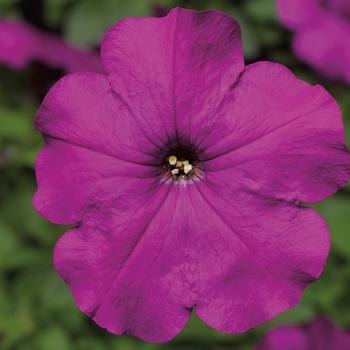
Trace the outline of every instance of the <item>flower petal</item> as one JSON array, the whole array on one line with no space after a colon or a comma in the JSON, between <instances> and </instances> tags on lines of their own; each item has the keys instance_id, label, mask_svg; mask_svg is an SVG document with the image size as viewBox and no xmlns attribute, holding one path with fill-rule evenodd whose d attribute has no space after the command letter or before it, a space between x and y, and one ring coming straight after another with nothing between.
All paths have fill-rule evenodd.
<instances>
[{"instance_id":1,"label":"flower petal","mask_svg":"<svg viewBox=\"0 0 350 350\"><path fill-rule=\"evenodd\" d=\"M296 32L293 42L294 51L298 57L312 66L321 74L327 78L344 82L350 84L350 21L350 6L348 0L334 0L321 2L320 0L277 0L277 7L279 16L283 24Z\"/></svg>"},{"instance_id":2,"label":"flower petal","mask_svg":"<svg viewBox=\"0 0 350 350\"><path fill-rule=\"evenodd\" d=\"M235 82L244 67L239 24L223 12L210 10L198 12L176 8L171 11L166 18L128 18L117 23L107 34L102 44L102 60L113 89L130 108L142 126L145 133L150 137L156 135L172 143L175 133L178 139L190 140L200 126L210 133L210 126L203 123L206 117L211 117L226 93Z\"/></svg>"},{"instance_id":3,"label":"flower petal","mask_svg":"<svg viewBox=\"0 0 350 350\"><path fill-rule=\"evenodd\" d=\"M243 332L264 322L298 303L305 287L317 279L322 271L329 251L329 232L323 219L311 209L275 200L267 200L258 196L238 191L232 194L229 187L225 193L217 193L215 186L209 187L203 182L197 182L198 193L191 191L191 199L197 219L194 230L198 240L196 247L198 254L197 273L198 277L198 300L195 307L197 315L210 326L221 331L232 333Z\"/></svg>"},{"instance_id":4,"label":"flower petal","mask_svg":"<svg viewBox=\"0 0 350 350\"><path fill-rule=\"evenodd\" d=\"M255 350L310 350L310 343L309 338L305 331L301 327L293 326L283 326L278 328L274 329L266 334L261 342ZM318 349L317 347L312 349Z\"/></svg>"},{"instance_id":5,"label":"flower petal","mask_svg":"<svg viewBox=\"0 0 350 350\"><path fill-rule=\"evenodd\" d=\"M320 6L318 3L319 0L277 0L277 9L279 17L283 24L288 28L293 29L298 27L304 24L314 16L316 12L320 12Z\"/></svg>"},{"instance_id":6,"label":"flower petal","mask_svg":"<svg viewBox=\"0 0 350 350\"><path fill-rule=\"evenodd\" d=\"M119 218L111 218L109 229L101 219L102 229L98 223L94 226L84 224L79 228L68 231L58 242L55 248L54 261L56 269L65 282L70 285L79 308L90 316L101 326L116 334L130 334L151 342L163 342L171 339L182 329L190 316L194 298L191 286L195 278L193 265L189 255L196 248L192 245L191 216L188 221L185 214L190 212L188 198L179 192L187 190L178 186L162 186L158 192L137 210L128 207Z\"/></svg>"},{"instance_id":7,"label":"flower petal","mask_svg":"<svg viewBox=\"0 0 350 350\"><path fill-rule=\"evenodd\" d=\"M328 13L321 12L313 21L306 26L301 28L297 31L293 41L294 51L299 58L311 65L324 76L330 79L337 80L350 83L350 24L335 16Z\"/></svg>"},{"instance_id":8,"label":"flower petal","mask_svg":"<svg viewBox=\"0 0 350 350\"><path fill-rule=\"evenodd\" d=\"M313 210L306 208L298 208L288 204L265 203L259 198L252 197L244 202L237 200L240 210L225 202L201 182L196 186L162 186L157 194L139 208L139 212L124 211L122 218L111 219L108 224L83 225L79 228L71 230L60 239L55 248L55 266L61 276L70 286L75 296L78 306L101 326L116 334L131 334L148 341L157 342L167 341L173 337L184 327L193 306L200 318L215 329L231 333L242 332L266 321L281 312L296 305L304 288L318 277L324 265L329 248L329 234L324 222ZM209 204L215 202L215 209Z\"/></svg>"},{"instance_id":9,"label":"flower petal","mask_svg":"<svg viewBox=\"0 0 350 350\"><path fill-rule=\"evenodd\" d=\"M279 65L265 62L248 66L235 89L227 99L220 112L221 117L216 129L222 131L223 137L221 141L215 143L209 138L203 139L202 147L207 147L201 156L203 160L202 166L208 181L214 182L224 191L227 184L232 188L232 197L237 189L243 189L248 192L253 192L266 197L282 198L289 201L313 203L332 194L345 185L350 175L350 156L345 144L344 130L341 118L341 113L334 99L320 86L313 87L295 78L289 70Z\"/></svg>"},{"instance_id":10,"label":"flower petal","mask_svg":"<svg viewBox=\"0 0 350 350\"><path fill-rule=\"evenodd\" d=\"M68 224L80 222L89 208L107 207L112 210L110 202L115 204L118 211L122 209L116 203L122 203L126 196L133 198L151 193L159 186L159 177L161 170L160 161L154 154L154 140L147 140L126 108L111 91L108 82L104 76L91 73L82 73L68 76L60 80L48 93L37 115L34 126L44 134L45 144L36 161L36 171L38 183L38 191L34 198L34 207L46 218L54 223Z\"/></svg>"},{"instance_id":11,"label":"flower petal","mask_svg":"<svg viewBox=\"0 0 350 350\"><path fill-rule=\"evenodd\" d=\"M127 161L142 164L154 163L154 149L163 147L158 138L148 139L130 111L115 93L111 89L105 76L91 73L77 73L63 78L53 86L45 98L37 114L35 121L35 127L44 134L77 145Z\"/></svg>"},{"instance_id":12,"label":"flower petal","mask_svg":"<svg viewBox=\"0 0 350 350\"><path fill-rule=\"evenodd\" d=\"M27 23L10 21L0 19L0 63L8 66L14 69L22 69L29 65L32 61L37 60L42 62L51 67L64 69L66 72L71 73L83 71L89 71L98 73L102 73L103 69L101 61L97 53L85 51L81 49L75 48L67 44L58 36L41 32L36 29Z\"/></svg>"},{"instance_id":13,"label":"flower petal","mask_svg":"<svg viewBox=\"0 0 350 350\"><path fill-rule=\"evenodd\" d=\"M344 350L350 348L350 335L348 331L343 330L339 329L327 319L324 317L318 317L311 322L307 325L305 330L308 334L310 339L310 347L316 349L335 349Z\"/></svg>"},{"instance_id":14,"label":"flower petal","mask_svg":"<svg viewBox=\"0 0 350 350\"><path fill-rule=\"evenodd\" d=\"M271 330L265 335L256 350L309 350L307 349L324 350L332 349L337 350L344 350L350 348L350 336L349 332L338 329L327 319L323 317L318 317L305 326L281 326Z\"/></svg>"},{"instance_id":15,"label":"flower petal","mask_svg":"<svg viewBox=\"0 0 350 350\"><path fill-rule=\"evenodd\" d=\"M36 161L36 173L38 185L38 190L34 197L33 202L36 209L40 214L52 222L62 224L68 224L79 223L83 220L95 221L102 217L105 220L109 220L109 216L122 215L125 209L133 206L137 207L139 203L153 195L160 185L156 168L120 160L112 156L46 136L45 137L45 144Z\"/></svg>"}]
</instances>

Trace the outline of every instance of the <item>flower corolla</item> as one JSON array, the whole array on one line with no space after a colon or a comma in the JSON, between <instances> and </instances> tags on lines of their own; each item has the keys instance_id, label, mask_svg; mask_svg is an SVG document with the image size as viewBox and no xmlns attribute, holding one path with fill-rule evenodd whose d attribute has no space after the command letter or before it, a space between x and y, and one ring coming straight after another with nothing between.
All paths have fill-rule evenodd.
<instances>
[{"instance_id":1,"label":"flower corolla","mask_svg":"<svg viewBox=\"0 0 350 350\"><path fill-rule=\"evenodd\" d=\"M59 274L72 290L78 307L99 325L116 334L131 334L151 342L162 342L173 338L185 325L194 309L199 318L215 329L231 333L243 332L264 322L298 303L304 288L318 278L325 264L329 249L329 233L325 222L314 210L300 205L301 201L313 203L330 195L346 184L350 174L349 153L346 148L341 113L334 99L321 86L312 86L298 79L286 67L269 62L260 62L244 67L239 23L226 14L213 10L198 12L176 8L163 18L126 18L112 27L102 43L102 60L106 74L80 73L67 76L54 85L45 98L35 120L35 126L43 135L46 144L36 160L38 190L34 198L35 209L43 216L56 224L76 224L57 241L54 253L54 264Z\"/></svg>"}]
</instances>

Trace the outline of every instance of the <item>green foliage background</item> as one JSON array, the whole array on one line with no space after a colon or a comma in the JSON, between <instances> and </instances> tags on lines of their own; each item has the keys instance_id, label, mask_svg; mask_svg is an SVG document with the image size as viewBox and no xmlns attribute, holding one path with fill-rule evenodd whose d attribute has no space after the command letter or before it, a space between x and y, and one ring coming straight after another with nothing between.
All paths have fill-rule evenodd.
<instances>
[{"instance_id":1,"label":"green foliage background","mask_svg":"<svg viewBox=\"0 0 350 350\"><path fill-rule=\"evenodd\" d=\"M115 336L100 328L78 310L69 289L56 274L52 262L52 251L55 243L67 228L51 224L39 216L32 207L31 199L36 189L34 170L34 158L42 146L41 135L33 129L33 119L43 96L35 92L35 66L31 66L24 70L16 72L0 65L0 350L120 350L139 349L143 350L162 349L227 349L244 350L253 349L265 331L275 325L285 323L303 323L322 313L344 328L350 328L350 187L348 186L331 197L313 206L326 220L330 228L332 239L332 249L325 269L320 279L306 290L299 305L263 325L244 334L230 335L212 330L193 315L186 327L176 338L166 344L150 344L129 336ZM70 42L83 47L96 48L106 29L123 17L152 15L155 3L169 8L177 6L199 10L210 8L220 9L238 20L242 28L244 51L247 64L259 60L269 60L286 65L299 77L313 84L321 84L336 98L343 112L348 144L350 139L350 87L324 80L308 67L297 60L291 50L291 34L280 25L276 16L274 0L181 0L98 0L0 0L0 16L10 18L26 18L42 28L60 33ZM50 84L56 81L58 77L51 79Z\"/></svg>"}]
</instances>

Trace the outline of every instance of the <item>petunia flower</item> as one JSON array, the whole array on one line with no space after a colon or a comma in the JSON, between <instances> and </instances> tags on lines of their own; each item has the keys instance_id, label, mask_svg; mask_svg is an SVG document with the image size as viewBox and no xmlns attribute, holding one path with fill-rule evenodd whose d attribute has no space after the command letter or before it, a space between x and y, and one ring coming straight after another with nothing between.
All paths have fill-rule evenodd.
<instances>
[{"instance_id":1,"label":"petunia flower","mask_svg":"<svg viewBox=\"0 0 350 350\"><path fill-rule=\"evenodd\" d=\"M35 128L43 133L45 144L36 161L38 190L34 198L34 206L41 215L56 224L76 224L56 242L54 264L60 276L71 288L78 307L99 325L116 334L131 334L151 342L162 342L173 338L185 325L193 310L208 325L218 330L231 333L243 332L264 322L298 303L304 288L318 278L325 264L329 248L329 232L323 219L312 209L300 205L300 201L313 203L330 195L346 184L350 174L349 153L346 148L340 111L334 99L320 86L312 86L298 79L286 67L264 61L244 67L239 23L226 14L213 10L198 12L176 8L163 18L130 18L122 20L112 27L103 41L101 54L106 74L78 73L63 78L49 91L36 117Z\"/></svg>"},{"instance_id":2,"label":"petunia flower","mask_svg":"<svg viewBox=\"0 0 350 350\"><path fill-rule=\"evenodd\" d=\"M256 350L345 350L350 349L350 333L335 327L330 321L323 317L318 317L305 326L283 326L273 329L265 335Z\"/></svg>"},{"instance_id":3,"label":"petunia flower","mask_svg":"<svg viewBox=\"0 0 350 350\"><path fill-rule=\"evenodd\" d=\"M82 71L88 71L98 73L104 72L100 58L96 53L73 47L64 42L59 36L42 32L28 24L23 22L0 19L0 64L8 66L13 69L25 69L32 61L40 61L53 68L62 69L68 73L72 73Z\"/></svg>"},{"instance_id":4,"label":"petunia flower","mask_svg":"<svg viewBox=\"0 0 350 350\"><path fill-rule=\"evenodd\" d=\"M288 28L295 32L293 45L296 55L315 69L321 74L327 78L344 82L350 85L350 1L346 0L277 0L277 9L282 23Z\"/></svg>"}]
</instances>

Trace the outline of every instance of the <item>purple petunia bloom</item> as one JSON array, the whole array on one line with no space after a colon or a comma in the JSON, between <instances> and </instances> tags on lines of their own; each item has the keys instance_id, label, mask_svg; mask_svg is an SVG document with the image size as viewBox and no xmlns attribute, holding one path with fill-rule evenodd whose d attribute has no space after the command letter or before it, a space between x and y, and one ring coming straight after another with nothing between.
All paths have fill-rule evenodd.
<instances>
[{"instance_id":1,"label":"purple petunia bloom","mask_svg":"<svg viewBox=\"0 0 350 350\"><path fill-rule=\"evenodd\" d=\"M89 71L99 73L104 72L100 59L96 53L87 51L69 46L57 35L41 32L27 23L11 21L0 19L0 64L6 65L13 69L24 69L33 61L40 61L53 68L63 69L66 73L71 73L83 71Z\"/></svg>"},{"instance_id":2,"label":"purple petunia bloom","mask_svg":"<svg viewBox=\"0 0 350 350\"><path fill-rule=\"evenodd\" d=\"M282 326L272 330L266 334L256 349L257 350L346 350L350 349L350 333L336 328L330 321L323 317L318 317L305 326Z\"/></svg>"},{"instance_id":3,"label":"purple petunia bloom","mask_svg":"<svg viewBox=\"0 0 350 350\"><path fill-rule=\"evenodd\" d=\"M295 53L298 57L312 66L321 74L326 77L333 80L338 80L350 84L350 0L277 0L277 7L280 19L285 26L291 30L295 31L295 35L293 44Z\"/></svg>"},{"instance_id":4,"label":"purple petunia bloom","mask_svg":"<svg viewBox=\"0 0 350 350\"><path fill-rule=\"evenodd\" d=\"M300 205L300 201L314 203L334 193L348 181L350 172L350 158L345 143L341 113L334 99L321 86L312 86L298 79L286 67L264 61L244 67L239 24L221 11L210 10L199 12L175 8L165 18L128 18L117 23L107 34L102 44L102 59L106 74L78 73L62 78L48 93L37 115L35 126L43 135L46 144L36 160L38 190L33 200L37 212L56 224L76 224L57 243L54 253L54 264L59 274L72 290L79 308L101 326L116 334L131 334L151 342L162 342L173 338L186 324L193 309L202 320L215 329L231 333L241 332L260 324L298 303L304 288L319 277L329 252L329 232L323 219L311 209Z\"/></svg>"}]
</instances>

